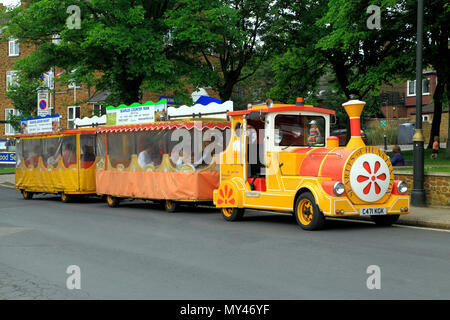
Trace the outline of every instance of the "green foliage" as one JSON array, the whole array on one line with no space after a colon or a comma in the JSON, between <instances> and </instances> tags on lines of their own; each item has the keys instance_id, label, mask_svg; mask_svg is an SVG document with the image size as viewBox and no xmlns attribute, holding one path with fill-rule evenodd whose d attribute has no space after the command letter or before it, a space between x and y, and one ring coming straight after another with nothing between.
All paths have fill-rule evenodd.
<instances>
[{"instance_id":1,"label":"green foliage","mask_svg":"<svg viewBox=\"0 0 450 320\"><path fill-rule=\"evenodd\" d=\"M265 35L270 32L271 24L274 18L272 11L272 0L181 0L172 10L167 13L167 23L171 26L170 36L171 52L179 63L183 73L188 74L187 82L201 87L209 86L218 91L221 99L226 100L230 99L235 85L251 77L266 58L270 46L270 42L265 41Z\"/></svg>"},{"instance_id":2,"label":"green foliage","mask_svg":"<svg viewBox=\"0 0 450 320\"><path fill-rule=\"evenodd\" d=\"M144 1L128 0L109 1L105 0L63 0L59 1L47 0L35 0L24 10L17 8L2 19L8 23L7 35L13 35L23 42L30 42L39 46L31 55L20 60L18 67L31 78L35 78L52 67L59 67L67 71L77 70L69 76L79 82L96 85L97 90L108 89L112 92L109 100L119 103L131 103L139 100L143 84L147 88L160 88L163 83L166 91L172 86L177 86L178 75L174 63L166 54L167 49L165 38L169 30L163 17L164 13L174 5L175 1L165 0ZM80 8L81 18L80 28L73 28L71 13L66 13L71 4ZM58 45L49 40L56 34L60 35L61 41ZM62 80L68 82L69 73Z\"/></svg>"},{"instance_id":3,"label":"green foliage","mask_svg":"<svg viewBox=\"0 0 450 320\"><path fill-rule=\"evenodd\" d=\"M397 126L392 126L388 124L384 127L378 126L370 126L365 129L366 134L368 139L368 144L376 146L384 145L384 138L386 135L386 143L389 145L393 145L397 144Z\"/></svg>"},{"instance_id":4,"label":"green foliage","mask_svg":"<svg viewBox=\"0 0 450 320\"><path fill-rule=\"evenodd\" d=\"M20 119L23 117L27 118L36 115L37 101L37 88L42 84L40 80L34 79L30 79L26 78L22 73L17 80L17 84L11 84L9 88L6 92L6 97L12 100L12 103L15 109L20 111L21 116L8 115L8 119L6 119L13 127L16 131L20 129Z\"/></svg>"}]
</instances>

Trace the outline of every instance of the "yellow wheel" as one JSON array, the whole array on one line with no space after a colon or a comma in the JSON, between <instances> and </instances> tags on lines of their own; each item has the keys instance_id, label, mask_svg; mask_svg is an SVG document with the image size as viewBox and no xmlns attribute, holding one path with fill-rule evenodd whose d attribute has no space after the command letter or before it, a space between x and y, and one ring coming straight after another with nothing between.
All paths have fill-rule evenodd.
<instances>
[{"instance_id":1,"label":"yellow wheel","mask_svg":"<svg viewBox=\"0 0 450 320\"><path fill-rule=\"evenodd\" d=\"M221 210L223 218L227 221L236 221L241 220L244 214L244 209L242 208L222 208Z\"/></svg>"},{"instance_id":2,"label":"yellow wheel","mask_svg":"<svg viewBox=\"0 0 450 320\"><path fill-rule=\"evenodd\" d=\"M297 222L303 230L315 230L320 229L323 227L325 219L323 215L315 202L314 196L309 192L305 192L300 195L297 200L295 206L294 211Z\"/></svg>"},{"instance_id":3,"label":"yellow wheel","mask_svg":"<svg viewBox=\"0 0 450 320\"><path fill-rule=\"evenodd\" d=\"M115 197L110 195L107 195L106 200L107 203L109 207L118 207L120 203L120 198Z\"/></svg>"},{"instance_id":4,"label":"yellow wheel","mask_svg":"<svg viewBox=\"0 0 450 320\"><path fill-rule=\"evenodd\" d=\"M33 198L33 193L28 191L23 190L22 193L24 199L29 200Z\"/></svg>"},{"instance_id":5,"label":"yellow wheel","mask_svg":"<svg viewBox=\"0 0 450 320\"><path fill-rule=\"evenodd\" d=\"M62 194L61 192L61 200L63 203L67 203L71 202L72 198L71 196L63 192Z\"/></svg>"},{"instance_id":6,"label":"yellow wheel","mask_svg":"<svg viewBox=\"0 0 450 320\"><path fill-rule=\"evenodd\" d=\"M166 200L165 203L165 208L167 212L175 212L178 208L178 203L174 201L170 200Z\"/></svg>"}]
</instances>

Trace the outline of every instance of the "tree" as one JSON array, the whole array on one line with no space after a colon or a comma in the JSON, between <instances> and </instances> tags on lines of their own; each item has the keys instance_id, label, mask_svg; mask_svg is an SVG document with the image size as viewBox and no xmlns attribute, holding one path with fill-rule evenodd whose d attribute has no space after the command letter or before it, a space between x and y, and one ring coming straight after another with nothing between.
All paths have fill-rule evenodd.
<instances>
[{"instance_id":1,"label":"tree","mask_svg":"<svg viewBox=\"0 0 450 320\"><path fill-rule=\"evenodd\" d=\"M320 76L328 73L332 75L330 82L334 85L337 94L342 94L348 99L354 98L373 101L372 96L378 96L381 84L395 79L401 74L412 72L414 65L414 58L411 54L413 26L402 24L404 20L397 20L403 13L407 4L389 0L380 1L381 29L369 29L367 21L371 16L366 12L372 1L340 0L331 1L321 0L317 1L305 0L292 2L287 0L279 0L280 17L278 24L281 43L290 47L288 51L281 56L274 67L279 71L277 75L278 85L272 93L283 91L286 83L291 86L286 92L302 91L304 95L314 95ZM365 112L377 113L378 105L372 104L373 110L367 105Z\"/></svg>"},{"instance_id":2,"label":"tree","mask_svg":"<svg viewBox=\"0 0 450 320\"><path fill-rule=\"evenodd\" d=\"M272 13L272 0L181 0L177 6L167 13L168 23L171 27L170 33L172 53L183 66L184 72L189 78L185 80L196 86L209 86L218 91L221 100L229 100L236 84L250 78L267 58L270 43L265 40L265 35L269 32L274 17Z\"/></svg>"},{"instance_id":3,"label":"tree","mask_svg":"<svg viewBox=\"0 0 450 320\"><path fill-rule=\"evenodd\" d=\"M177 69L167 54L168 47L166 43L168 28L165 23L164 14L174 5L175 1L169 0L155 0L151 1L137 0L63 0L59 1L47 0L33 0L25 8L19 7L11 11L2 19L7 25L7 34L19 38L21 42L30 42L37 45L37 49L18 63L18 67L32 79L56 66L68 71L75 71L69 76L78 82L93 83L98 90L107 89L111 91L110 99L118 103L130 104L139 100L142 87L160 89L164 84L164 89L171 87L179 89ZM50 41L54 35L59 35L61 41L57 44Z\"/></svg>"},{"instance_id":4,"label":"tree","mask_svg":"<svg viewBox=\"0 0 450 320\"><path fill-rule=\"evenodd\" d=\"M7 120L13 127L17 132L20 128L20 120L22 117L27 118L32 116L36 116L37 89L42 83L37 79L28 79L21 74L19 78L15 84L11 84L6 92L6 97L12 100L12 103L15 109L20 111L21 116L9 115Z\"/></svg>"},{"instance_id":5,"label":"tree","mask_svg":"<svg viewBox=\"0 0 450 320\"><path fill-rule=\"evenodd\" d=\"M433 95L434 111L428 146L428 148L432 148L434 136L440 136L440 129L443 107L444 104L449 105L450 67L450 53L449 42L450 28L448 18L450 14L450 5L444 1L436 0L424 1L424 50L423 54L424 60L424 65L432 66L436 72L438 81ZM449 144L447 142L447 149L448 157L450 158Z\"/></svg>"}]
</instances>

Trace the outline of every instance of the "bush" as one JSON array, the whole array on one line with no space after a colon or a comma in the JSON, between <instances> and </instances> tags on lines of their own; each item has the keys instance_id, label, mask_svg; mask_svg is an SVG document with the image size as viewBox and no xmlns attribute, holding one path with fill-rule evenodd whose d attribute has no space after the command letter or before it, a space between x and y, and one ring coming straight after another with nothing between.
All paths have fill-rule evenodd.
<instances>
[{"instance_id":1,"label":"bush","mask_svg":"<svg viewBox=\"0 0 450 320\"><path fill-rule=\"evenodd\" d=\"M384 136L386 136L388 145L393 145L397 144L397 125L390 125L388 122L385 127L377 126L373 126L367 127L365 131L367 136L369 145L384 145Z\"/></svg>"}]
</instances>

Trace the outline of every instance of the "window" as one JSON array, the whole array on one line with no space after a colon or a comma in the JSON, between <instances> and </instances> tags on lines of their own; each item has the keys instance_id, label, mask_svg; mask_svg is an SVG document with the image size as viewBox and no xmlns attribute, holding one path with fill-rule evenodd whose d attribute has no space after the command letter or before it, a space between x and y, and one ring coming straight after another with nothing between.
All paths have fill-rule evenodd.
<instances>
[{"instance_id":1,"label":"window","mask_svg":"<svg viewBox=\"0 0 450 320\"><path fill-rule=\"evenodd\" d=\"M16 38L11 37L9 40L9 56L19 56L20 52L19 43L18 39Z\"/></svg>"},{"instance_id":2,"label":"window","mask_svg":"<svg viewBox=\"0 0 450 320\"><path fill-rule=\"evenodd\" d=\"M430 118L429 120L429 115L422 115L422 121L425 122L429 122Z\"/></svg>"},{"instance_id":3,"label":"window","mask_svg":"<svg viewBox=\"0 0 450 320\"><path fill-rule=\"evenodd\" d=\"M11 85L18 85L18 79L19 71L7 71L6 74L6 89L8 90Z\"/></svg>"},{"instance_id":4,"label":"window","mask_svg":"<svg viewBox=\"0 0 450 320\"><path fill-rule=\"evenodd\" d=\"M104 105L98 104L93 104L93 112L94 116L102 116L106 114L106 107Z\"/></svg>"},{"instance_id":5,"label":"window","mask_svg":"<svg viewBox=\"0 0 450 320\"><path fill-rule=\"evenodd\" d=\"M275 119L275 144L283 147L298 146L307 146L316 147L325 145L325 118L318 116L281 115L277 115Z\"/></svg>"},{"instance_id":6,"label":"window","mask_svg":"<svg viewBox=\"0 0 450 320\"><path fill-rule=\"evenodd\" d=\"M67 117L68 121L67 128L69 129L73 129L74 127L74 123L75 119L80 117L80 107L78 106L70 106L72 107L68 107Z\"/></svg>"},{"instance_id":7,"label":"window","mask_svg":"<svg viewBox=\"0 0 450 320\"><path fill-rule=\"evenodd\" d=\"M5 135L14 135L18 133L19 133L19 131L15 131L12 125L7 123L6 125L5 123ZM10 115L15 116L19 116L20 114L21 113L17 110L13 109L5 109L5 120L8 120L8 116Z\"/></svg>"},{"instance_id":8,"label":"window","mask_svg":"<svg viewBox=\"0 0 450 320\"><path fill-rule=\"evenodd\" d=\"M416 94L416 80L412 80L414 81L407 81L407 96L415 96ZM428 78L422 80L422 94L425 95L429 95L430 93L430 79Z\"/></svg>"}]
</instances>

